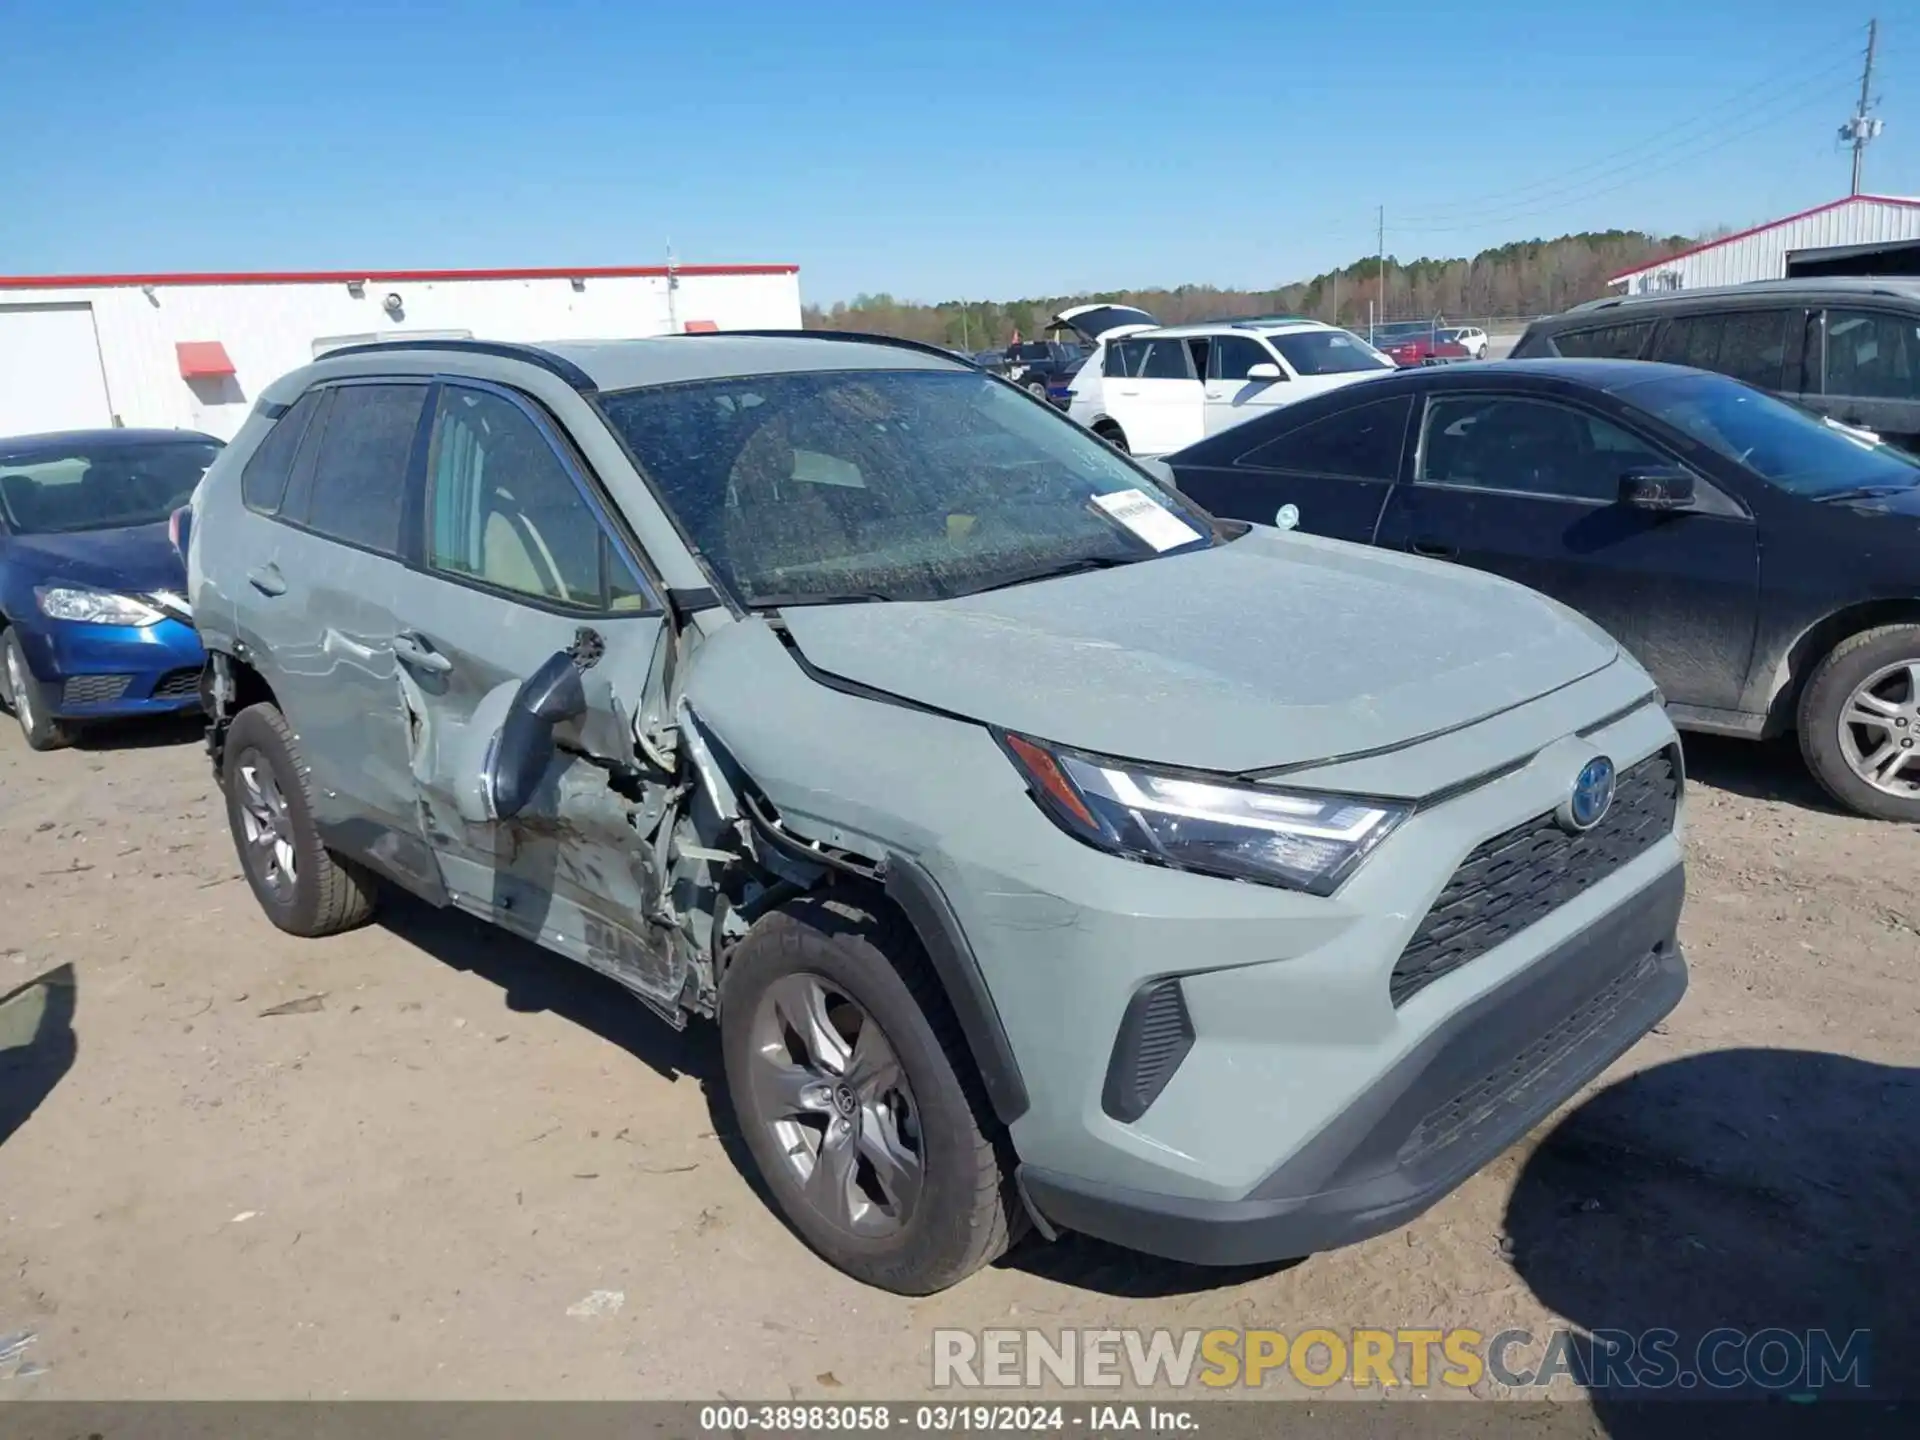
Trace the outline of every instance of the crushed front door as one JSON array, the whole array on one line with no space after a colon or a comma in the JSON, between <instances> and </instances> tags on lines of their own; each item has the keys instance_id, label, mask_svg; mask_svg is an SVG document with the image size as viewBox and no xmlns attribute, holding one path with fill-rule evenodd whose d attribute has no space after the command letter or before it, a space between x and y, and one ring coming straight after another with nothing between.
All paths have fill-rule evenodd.
<instances>
[{"instance_id":1,"label":"crushed front door","mask_svg":"<svg viewBox=\"0 0 1920 1440\"><path fill-rule=\"evenodd\" d=\"M662 890L653 837L671 800L666 775L638 760L635 741L636 710L647 705L648 686L663 686L666 627L650 592L605 518L583 467L543 413L511 391L466 382L439 385L420 524L423 566L406 576L397 649L423 828L454 903L612 976L644 996L671 1007L683 981L658 917ZM483 779L509 705L522 681L560 650L572 652L590 704L584 718L561 726L544 776L528 806L512 819L492 819Z\"/></svg>"}]
</instances>

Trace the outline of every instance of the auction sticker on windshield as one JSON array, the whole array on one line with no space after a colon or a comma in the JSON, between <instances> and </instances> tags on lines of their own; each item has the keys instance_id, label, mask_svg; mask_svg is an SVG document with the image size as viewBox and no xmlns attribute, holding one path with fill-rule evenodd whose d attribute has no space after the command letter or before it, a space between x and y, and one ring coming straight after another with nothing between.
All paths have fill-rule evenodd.
<instances>
[{"instance_id":1,"label":"auction sticker on windshield","mask_svg":"<svg viewBox=\"0 0 1920 1440\"><path fill-rule=\"evenodd\" d=\"M1165 551L1201 539L1199 532L1137 488L1092 496L1093 503L1156 551Z\"/></svg>"}]
</instances>

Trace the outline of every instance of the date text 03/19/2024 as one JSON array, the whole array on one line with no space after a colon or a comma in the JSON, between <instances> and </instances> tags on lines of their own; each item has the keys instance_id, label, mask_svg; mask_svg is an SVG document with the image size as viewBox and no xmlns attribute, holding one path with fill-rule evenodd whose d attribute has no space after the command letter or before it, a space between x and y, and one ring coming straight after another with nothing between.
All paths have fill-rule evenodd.
<instances>
[{"instance_id":1,"label":"date text 03/19/2024","mask_svg":"<svg viewBox=\"0 0 1920 1440\"><path fill-rule=\"evenodd\" d=\"M1038 1404L944 1403L900 1404L787 1404L723 1404L702 1407L698 1420L702 1434L846 1434L890 1432L937 1434L972 1433L1076 1433L1094 1436L1133 1432L1192 1433L1200 1427L1191 1407L1120 1403Z\"/></svg>"}]
</instances>

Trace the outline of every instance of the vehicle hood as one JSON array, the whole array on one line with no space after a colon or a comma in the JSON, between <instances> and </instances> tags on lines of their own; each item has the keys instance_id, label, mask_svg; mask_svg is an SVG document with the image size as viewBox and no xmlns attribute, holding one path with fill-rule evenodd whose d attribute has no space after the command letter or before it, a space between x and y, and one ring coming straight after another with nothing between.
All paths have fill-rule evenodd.
<instances>
[{"instance_id":1,"label":"vehicle hood","mask_svg":"<svg viewBox=\"0 0 1920 1440\"><path fill-rule=\"evenodd\" d=\"M794 608L784 622L806 663L827 675L973 720L1112 756L1243 774L1388 749L1472 723L1578 680L1612 662L1619 651L1598 629L1518 586L1481 573L1314 537L1259 528L1218 548L943 601Z\"/></svg>"},{"instance_id":2,"label":"vehicle hood","mask_svg":"<svg viewBox=\"0 0 1920 1440\"><path fill-rule=\"evenodd\" d=\"M165 521L133 527L72 533L15 536L2 541L12 571L35 584L69 583L120 592L147 593L158 590L185 592L185 567L170 540Z\"/></svg>"}]
</instances>

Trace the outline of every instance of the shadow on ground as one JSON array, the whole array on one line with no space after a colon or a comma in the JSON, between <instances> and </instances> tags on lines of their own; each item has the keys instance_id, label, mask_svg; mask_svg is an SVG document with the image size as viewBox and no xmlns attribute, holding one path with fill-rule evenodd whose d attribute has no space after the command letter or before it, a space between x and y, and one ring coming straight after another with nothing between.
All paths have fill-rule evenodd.
<instances>
[{"instance_id":1,"label":"shadow on ground","mask_svg":"<svg viewBox=\"0 0 1920 1440\"><path fill-rule=\"evenodd\" d=\"M108 752L171 747L202 742L205 738L207 722L198 712L189 714L134 719L83 725L74 731L74 748L88 752Z\"/></svg>"},{"instance_id":2,"label":"shadow on ground","mask_svg":"<svg viewBox=\"0 0 1920 1440\"><path fill-rule=\"evenodd\" d=\"M77 980L71 965L62 965L0 995L0 1146L21 1128L72 1067L77 1055L77 1041L73 1025L77 996Z\"/></svg>"},{"instance_id":3,"label":"shadow on ground","mask_svg":"<svg viewBox=\"0 0 1920 1440\"><path fill-rule=\"evenodd\" d=\"M1699 734L1687 734L1682 741L1689 780L1752 799L1783 802L1831 815L1850 815L1828 795L1807 769L1795 739L1789 736L1763 742Z\"/></svg>"},{"instance_id":4,"label":"shadow on ground","mask_svg":"<svg viewBox=\"0 0 1920 1440\"><path fill-rule=\"evenodd\" d=\"M520 1013L551 1012L620 1047L663 1077L690 1076L702 1086L715 1134L731 1160L763 1202L774 1208L736 1126L728 1099L716 1028L697 1019L678 1032L617 984L518 937L453 910L437 910L410 897L390 895L383 900L379 922L399 937L454 968L477 974L500 988L508 1008ZM1190 1293L1233 1285L1286 1267L1227 1269L1190 1266L1148 1257L1081 1236L1067 1235L1052 1244L1030 1235L1000 1263L1058 1282L1129 1299Z\"/></svg>"},{"instance_id":5,"label":"shadow on ground","mask_svg":"<svg viewBox=\"0 0 1920 1440\"><path fill-rule=\"evenodd\" d=\"M1734 1049L1685 1058L1637 1074L1598 1094L1564 1120L1532 1154L1510 1198L1506 1221L1516 1268L1542 1302L1569 1319L1586 1338L1574 1346L1576 1364L1593 1364L1608 1335L1671 1331L1676 1383L1660 1390L1663 1397L1763 1396L1798 1415L1810 1404L1832 1418L1861 1408L1834 1402L1920 1398L1920 1322L1915 1206L1920 1196L1920 1072L1805 1050ZM1649 1405L1617 1367L1592 1397L1607 1434L1631 1440L1711 1418L1691 1406ZM1839 1357L1857 1332L1868 1331L1860 1386L1834 1380L1817 1387L1804 1373L1809 1333L1824 1331ZM1710 1384L1706 1366L1722 1378L1746 1368L1764 1383L1745 1387ZM1719 1349L1702 1353L1721 1330Z\"/></svg>"}]
</instances>

